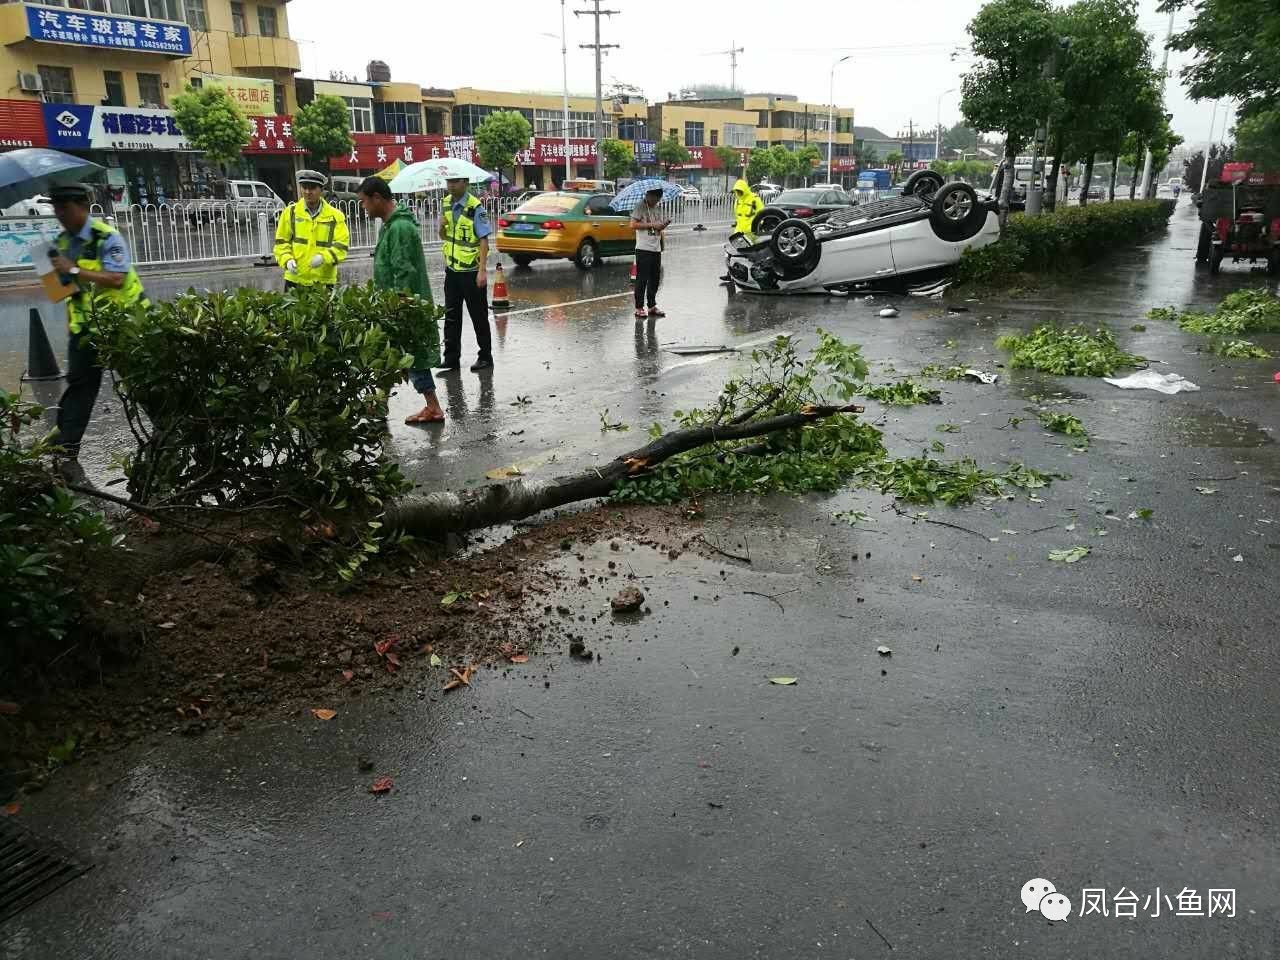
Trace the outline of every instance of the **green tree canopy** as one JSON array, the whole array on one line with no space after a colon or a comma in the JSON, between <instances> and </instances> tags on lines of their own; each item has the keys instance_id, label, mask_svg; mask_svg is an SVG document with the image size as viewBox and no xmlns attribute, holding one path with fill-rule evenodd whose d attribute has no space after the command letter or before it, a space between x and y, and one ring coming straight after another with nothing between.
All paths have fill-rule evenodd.
<instances>
[{"instance_id":1,"label":"green tree canopy","mask_svg":"<svg viewBox=\"0 0 1280 960\"><path fill-rule=\"evenodd\" d=\"M755 184L772 176L771 158L767 148L757 147L751 150L746 167L745 176L750 183Z\"/></svg>"},{"instance_id":2,"label":"green tree canopy","mask_svg":"<svg viewBox=\"0 0 1280 960\"><path fill-rule=\"evenodd\" d=\"M351 134L350 114L347 105L337 96L322 94L317 96L307 105L299 109L294 119L294 140L325 168L330 158L350 152L354 144Z\"/></svg>"},{"instance_id":3,"label":"green tree canopy","mask_svg":"<svg viewBox=\"0 0 1280 960\"><path fill-rule=\"evenodd\" d=\"M483 167L496 169L501 177L502 170L514 167L516 154L527 147L532 131L529 121L518 111L495 111L486 117L476 129L475 136L477 159Z\"/></svg>"},{"instance_id":4,"label":"green tree canopy","mask_svg":"<svg viewBox=\"0 0 1280 960\"><path fill-rule=\"evenodd\" d=\"M635 170L634 148L629 143L613 139L605 139L600 143L604 158L603 167L604 176L611 180L626 176Z\"/></svg>"},{"instance_id":5,"label":"green tree canopy","mask_svg":"<svg viewBox=\"0 0 1280 960\"><path fill-rule=\"evenodd\" d=\"M209 161L223 168L240 158L252 132L252 125L244 116L235 102L222 87L212 86L197 90L188 85L172 104L178 128L195 149L203 152Z\"/></svg>"},{"instance_id":6,"label":"green tree canopy","mask_svg":"<svg viewBox=\"0 0 1280 960\"><path fill-rule=\"evenodd\" d=\"M669 175L672 168L682 166L689 162L690 154L686 147L679 142L673 134L659 142L656 148L656 154L658 162L663 168L665 172Z\"/></svg>"},{"instance_id":7,"label":"green tree canopy","mask_svg":"<svg viewBox=\"0 0 1280 960\"><path fill-rule=\"evenodd\" d=\"M958 123L943 132L942 144L945 151L960 150L971 153L976 151L978 142L977 133L973 128Z\"/></svg>"},{"instance_id":8,"label":"green tree canopy","mask_svg":"<svg viewBox=\"0 0 1280 960\"><path fill-rule=\"evenodd\" d=\"M880 161L877 149L873 144L868 144L863 147L860 158L860 163L862 167L867 168L875 167Z\"/></svg>"}]
</instances>

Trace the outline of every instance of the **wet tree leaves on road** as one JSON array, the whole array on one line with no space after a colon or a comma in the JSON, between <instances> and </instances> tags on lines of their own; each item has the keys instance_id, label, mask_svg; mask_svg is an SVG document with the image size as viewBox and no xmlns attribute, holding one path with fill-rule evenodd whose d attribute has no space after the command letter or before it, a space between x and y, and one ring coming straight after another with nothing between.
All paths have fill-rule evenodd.
<instances>
[{"instance_id":1,"label":"wet tree leaves on road","mask_svg":"<svg viewBox=\"0 0 1280 960\"><path fill-rule=\"evenodd\" d=\"M324 708L312 708L311 713L319 720L324 721L328 721L336 717L337 713L335 710Z\"/></svg>"},{"instance_id":2,"label":"wet tree leaves on road","mask_svg":"<svg viewBox=\"0 0 1280 960\"><path fill-rule=\"evenodd\" d=\"M1058 561L1070 564L1078 562L1088 555L1091 551L1089 547L1085 546L1077 546L1070 549L1061 549L1052 551L1048 554L1048 558L1052 561Z\"/></svg>"},{"instance_id":3,"label":"wet tree leaves on road","mask_svg":"<svg viewBox=\"0 0 1280 960\"><path fill-rule=\"evenodd\" d=\"M796 684L798 678L781 676L782 677L772 677L768 679L771 684L788 686Z\"/></svg>"}]
</instances>

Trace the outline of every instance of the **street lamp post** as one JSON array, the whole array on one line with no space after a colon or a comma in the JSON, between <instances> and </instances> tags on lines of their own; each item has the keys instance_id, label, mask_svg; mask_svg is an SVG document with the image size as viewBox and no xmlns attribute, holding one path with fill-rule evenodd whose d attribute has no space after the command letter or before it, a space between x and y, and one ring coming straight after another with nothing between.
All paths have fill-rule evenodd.
<instances>
[{"instance_id":1,"label":"street lamp post","mask_svg":"<svg viewBox=\"0 0 1280 960\"><path fill-rule=\"evenodd\" d=\"M834 164L833 145L834 123L834 77L836 66L852 58L852 55L847 55L833 62L830 73L830 91L828 127L828 149L827 153L828 181L834 183Z\"/></svg>"},{"instance_id":2,"label":"street lamp post","mask_svg":"<svg viewBox=\"0 0 1280 960\"><path fill-rule=\"evenodd\" d=\"M565 12L566 0L560 0L561 10L561 32L559 38L561 42L562 64L563 127L563 139L565 171L564 175L565 179L572 179L570 150L569 117L569 103L567 79L567 50L565 21ZM539 35L555 39L555 34L544 32Z\"/></svg>"},{"instance_id":3,"label":"street lamp post","mask_svg":"<svg viewBox=\"0 0 1280 960\"><path fill-rule=\"evenodd\" d=\"M956 88L949 88L938 95L937 100L937 110L935 134L935 159L941 160L941 101L943 97L950 93L955 92Z\"/></svg>"}]
</instances>

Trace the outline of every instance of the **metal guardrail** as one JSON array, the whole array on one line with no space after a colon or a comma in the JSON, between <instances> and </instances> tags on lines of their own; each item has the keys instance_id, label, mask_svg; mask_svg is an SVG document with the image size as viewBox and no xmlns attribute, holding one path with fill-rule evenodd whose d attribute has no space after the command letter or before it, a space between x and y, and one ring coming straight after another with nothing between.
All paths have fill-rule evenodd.
<instances>
[{"instance_id":1,"label":"metal guardrail","mask_svg":"<svg viewBox=\"0 0 1280 960\"><path fill-rule=\"evenodd\" d=\"M108 212L99 205L92 206L91 214L114 224L125 240L134 264L143 267L271 258L279 210L268 211L252 209L232 201L178 200L162 204L135 204ZM673 200L660 205L675 225L718 224L732 222L734 201L731 194L705 196L699 201ZM371 250L376 244L380 222L366 216L358 201L344 200L333 203L347 219L351 251ZM435 242L442 211L442 197L430 197L407 202L423 229L424 242ZM493 220L511 212L516 206L515 197L486 197L481 200ZM862 203L890 194L883 191L850 191Z\"/></svg>"}]
</instances>

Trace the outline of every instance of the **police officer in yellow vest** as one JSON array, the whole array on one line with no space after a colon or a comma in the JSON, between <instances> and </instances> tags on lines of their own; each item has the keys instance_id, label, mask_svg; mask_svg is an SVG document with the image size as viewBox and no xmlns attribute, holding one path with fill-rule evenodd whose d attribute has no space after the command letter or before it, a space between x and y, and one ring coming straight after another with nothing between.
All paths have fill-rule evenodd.
<instances>
[{"instance_id":1,"label":"police officer in yellow vest","mask_svg":"<svg viewBox=\"0 0 1280 960\"><path fill-rule=\"evenodd\" d=\"M464 302L470 316L477 343L478 359L469 369L476 372L493 368L487 294L487 270L488 238L492 231L486 211L478 199L468 191L468 179L448 179L440 232L446 269L444 289L446 313L444 332L444 355L441 373L460 370L462 319Z\"/></svg>"},{"instance_id":2,"label":"police officer in yellow vest","mask_svg":"<svg viewBox=\"0 0 1280 960\"><path fill-rule=\"evenodd\" d=\"M283 210L277 225L274 248L275 260L284 271L285 288L320 285L332 288L337 284L337 266L346 258L349 244L349 233L344 215L323 199L322 192L328 180L323 174L312 170L300 170L297 176L301 198Z\"/></svg>"},{"instance_id":3,"label":"police officer in yellow vest","mask_svg":"<svg viewBox=\"0 0 1280 960\"><path fill-rule=\"evenodd\" d=\"M51 256L52 266L60 273L63 283L77 286L78 292L66 300L68 316L68 344L67 385L57 409L58 444L65 449L65 458L60 464L63 474L75 480L84 478L78 460L80 445L100 389L103 372L91 337L94 308L101 303L111 303L126 307L147 302L143 286L131 264L128 250L118 230L88 214L94 192L85 184L55 186L50 193L55 215L64 230L55 240L57 254Z\"/></svg>"}]
</instances>

